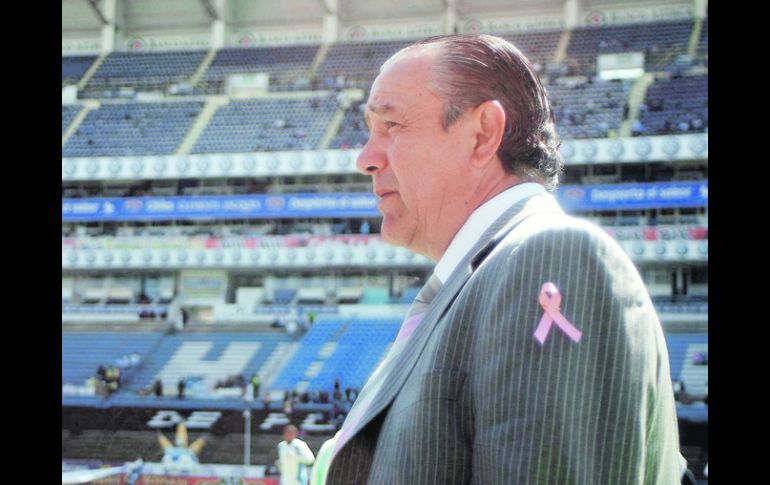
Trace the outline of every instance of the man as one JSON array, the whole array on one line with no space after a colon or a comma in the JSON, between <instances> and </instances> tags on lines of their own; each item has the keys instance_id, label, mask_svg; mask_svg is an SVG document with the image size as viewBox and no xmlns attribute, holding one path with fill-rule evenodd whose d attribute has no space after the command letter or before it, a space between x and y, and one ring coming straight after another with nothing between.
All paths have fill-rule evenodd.
<instances>
[{"instance_id":1,"label":"man","mask_svg":"<svg viewBox=\"0 0 770 485\"><path fill-rule=\"evenodd\" d=\"M382 216L382 239L424 255L437 262L432 276L416 299L388 356L366 383L335 440L326 472L326 484L422 484L670 484L679 483L682 467L667 353L661 327L641 278L623 250L598 227L565 215L551 195L562 167L548 97L525 57L504 39L485 35L454 35L426 39L397 53L384 64L370 91L365 118L371 134L357 161L358 170L372 177Z\"/></svg>"},{"instance_id":2,"label":"man","mask_svg":"<svg viewBox=\"0 0 770 485\"><path fill-rule=\"evenodd\" d=\"M283 435L284 441L280 442L278 446L278 461L277 465L281 474L281 485L306 485L308 482L308 466L313 464L314 456L311 450L305 442L298 438L298 429L293 425L287 425L283 431Z\"/></svg>"}]
</instances>

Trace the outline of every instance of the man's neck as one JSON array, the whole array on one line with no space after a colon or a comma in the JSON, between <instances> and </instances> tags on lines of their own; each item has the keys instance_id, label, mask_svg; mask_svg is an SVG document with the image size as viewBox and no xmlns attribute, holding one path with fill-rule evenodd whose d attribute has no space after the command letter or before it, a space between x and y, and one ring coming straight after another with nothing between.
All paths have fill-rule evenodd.
<instances>
[{"instance_id":1,"label":"man's neck","mask_svg":"<svg viewBox=\"0 0 770 485\"><path fill-rule=\"evenodd\" d=\"M486 182L483 178L477 188L469 195L474 198L468 205L470 208L465 215L457 227L451 232L447 238L429 252L422 253L436 264L441 259L460 230L465 224L473 213L480 207L501 193L523 182L520 177L506 173L502 177L498 174Z\"/></svg>"}]
</instances>

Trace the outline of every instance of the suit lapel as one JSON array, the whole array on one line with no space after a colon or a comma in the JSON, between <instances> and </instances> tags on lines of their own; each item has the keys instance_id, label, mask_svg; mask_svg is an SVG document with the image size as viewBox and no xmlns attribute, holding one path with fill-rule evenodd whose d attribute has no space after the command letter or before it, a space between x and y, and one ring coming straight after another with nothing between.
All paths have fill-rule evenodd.
<instances>
[{"instance_id":1,"label":"suit lapel","mask_svg":"<svg viewBox=\"0 0 770 485\"><path fill-rule=\"evenodd\" d=\"M375 417L389 405L401 389L414 368L434 328L470 277L483 260L515 226L527 217L537 212L562 212L552 196L546 194L531 196L520 201L504 212L485 232L477 243L454 270L445 284L440 288L422 321L406 343L399 356L391 361L379 374L384 381L359 421L351 432L348 442Z\"/></svg>"}]
</instances>

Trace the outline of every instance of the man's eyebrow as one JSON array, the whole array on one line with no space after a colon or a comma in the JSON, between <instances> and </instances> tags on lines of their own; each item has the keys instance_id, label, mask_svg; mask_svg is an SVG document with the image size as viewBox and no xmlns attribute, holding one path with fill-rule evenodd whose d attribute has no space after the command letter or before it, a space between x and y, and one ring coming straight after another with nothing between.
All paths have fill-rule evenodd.
<instances>
[{"instance_id":1,"label":"man's eyebrow","mask_svg":"<svg viewBox=\"0 0 770 485\"><path fill-rule=\"evenodd\" d=\"M391 103L387 102L380 106L373 104L367 102L366 109L364 113L364 121L366 126L371 129L370 122L369 110L377 115L382 115L389 112L392 112L395 108Z\"/></svg>"},{"instance_id":2,"label":"man's eyebrow","mask_svg":"<svg viewBox=\"0 0 770 485\"><path fill-rule=\"evenodd\" d=\"M367 105L368 109L376 114L381 115L385 113L390 112L394 110L394 106L391 103L387 102L380 106L369 103Z\"/></svg>"}]
</instances>

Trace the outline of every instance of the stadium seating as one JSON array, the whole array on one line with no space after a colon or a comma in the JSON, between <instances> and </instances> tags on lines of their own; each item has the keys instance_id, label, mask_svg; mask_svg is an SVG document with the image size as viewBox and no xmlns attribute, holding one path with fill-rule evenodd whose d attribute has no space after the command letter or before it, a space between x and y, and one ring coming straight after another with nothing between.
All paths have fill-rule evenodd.
<instances>
[{"instance_id":1,"label":"stadium seating","mask_svg":"<svg viewBox=\"0 0 770 485\"><path fill-rule=\"evenodd\" d=\"M684 77L673 77L669 79L659 79L648 88L639 120L645 127L645 132L636 134L660 134L690 132L702 132L708 129L708 75Z\"/></svg>"},{"instance_id":2,"label":"stadium seating","mask_svg":"<svg viewBox=\"0 0 770 485\"><path fill-rule=\"evenodd\" d=\"M322 316L313 325L310 330L303 338L293 358L283 370L274 383L272 388L293 390L299 387L303 390L332 390L335 379L339 379L341 387L361 388L368 376L374 369L395 337L401 324L401 318L374 319L330 317Z\"/></svg>"},{"instance_id":3,"label":"stadium seating","mask_svg":"<svg viewBox=\"0 0 770 485\"><path fill-rule=\"evenodd\" d=\"M266 151L317 148L333 115L337 112L338 104L334 95L305 99L296 99L292 98L272 99L233 100L228 104L218 109L193 147L192 153L220 153Z\"/></svg>"},{"instance_id":4,"label":"stadium seating","mask_svg":"<svg viewBox=\"0 0 770 485\"><path fill-rule=\"evenodd\" d=\"M665 336L669 354L669 360L672 378L680 380L684 382L686 387L686 393L694 395L702 395L708 378L708 366L696 365L693 363L695 352L708 351L708 334L704 333L692 334L672 334L670 333Z\"/></svg>"},{"instance_id":5,"label":"stadium seating","mask_svg":"<svg viewBox=\"0 0 770 485\"><path fill-rule=\"evenodd\" d=\"M309 82L309 70L318 50L319 45L302 45L300 46L286 46L243 48L224 48L218 51L196 87L196 92L211 94L224 93L224 86L227 76L234 74L257 73L263 72L270 73L270 90L310 89Z\"/></svg>"},{"instance_id":6,"label":"stadium seating","mask_svg":"<svg viewBox=\"0 0 770 485\"><path fill-rule=\"evenodd\" d=\"M94 62L97 56L62 56L62 88L66 85L76 85Z\"/></svg>"},{"instance_id":7,"label":"stadium seating","mask_svg":"<svg viewBox=\"0 0 770 485\"><path fill-rule=\"evenodd\" d=\"M558 132L561 137L570 139L589 138L603 138L608 136L611 130L617 132L623 119L625 105L627 101L631 83L627 81L584 83L570 86L553 83L547 86L547 90L551 98Z\"/></svg>"},{"instance_id":8,"label":"stadium seating","mask_svg":"<svg viewBox=\"0 0 770 485\"><path fill-rule=\"evenodd\" d=\"M175 51L173 52L113 52L106 57L86 85L85 91L93 94L105 90L120 88L132 88L138 91L159 90L165 92L170 85L189 81L202 62L207 52L203 51Z\"/></svg>"},{"instance_id":9,"label":"stadium seating","mask_svg":"<svg viewBox=\"0 0 770 485\"><path fill-rule=\"evenodd\" d=\"M108 331L74 332L67 331L62 333L62 384L81 384L91 377L95 376L97 368L101 365L108 366L114 364L119 357L134 352L138 352L144 361L150 358L156 358L150 352L163 336L162 332L122 332Z\"/></svg>"},{"instance_id":10,"label":"stadium seating","mask_svg":"<svg viewBox=\"0 0 770 485\"><path fill-rule=\"evenodd\" d=\"M579 27L574 29L567 50L567 57L570 61L574 74L591 75L595 72L597 56L601 54L631 52L643 52L645 56L645 70L650 71L661 71L678 56L687 53L688 43L693 27L693 21L687 20L612 26L601 26Z\"/></svg>"},{"instance_id":11,"label":"stadium seating","mask_svg":"<svg viewBox=\"0 0 770 485\"><path fill-rule=\"evenodd\" d=\"M290 390L295 388L299 382L306 380L305 374L311 364L317 357L322 347L328 342L336 341L348 322L340 319L329 319L325 317L319 317L302 339L292 359L282 370L273 383L272 388Z\"/></svg>"},{"instance_id":12,"label":"stadium seating","mask_svg":"<svg viewBox=\"0 0 770 485\"><path fill-rule=\"evenodd\" d=\"M66 105L62 105L62 134L64 134L68 126L81 110L81 106Z\"/></svg>"},{"instance_id":13,"label":"stadium seating","mask_svg":"<svg viewBox=\"0 0 770 485\"><path fill-rule=\"evenodd\" d=\"M701 32L698 43L697 49L697 53L698 57L708 59L708 18L706 18L703 23Z\"/></svg>"},{"instance_id":14,"label":"stadium seating","mask_svg":"<svg viewBox=\"0 0 770 485\"><path fill-rule=\"evenodd\" d=\"M352 103L346 110L344 116L337 133L330 143L329 148L360 148L364 146L369 137L369 131L365 124L364 120L363 103Z\"/></svg>"},{"instance_id":15,"label":"stadium seating","mask_svg":"<svg viewBox=\"0 0 770 485\"><path fill-rule=\"evenodd\" d=\"M350 87L368 88L376 76L382 63L399 50L409 45L413 41L398 40L394 41L346 42L339 42L330 46L323 61L317 69L315 78L318 88L323 89Z\"/></svg>"},{"instance_id":16,"label":"stadium seating","mask_svg":"<svg viewBox=\"0 0 770 485\"><path fill-rule=\"evenodd\" d=\"M339 379L342 390L348 387L361 389L368 377L374 370L384 355L391 342L395 339L401 324L401 319L360 319L352 319L344 334L337 340L334 352L326 358L325 363L316 376L310 381L309 388L319 390L332 390L335 380Z\"/></svg>"},{"instance_id":17,"label":"stadium seating","mask_svg":"<svg viewBox=\"0 0 770 485\"><path fill-rule=\"evenodd\" d=\"M290 339L285 333L236 333L224 332L220 333L186 334L168 335L164 336L133 381L125 390L133 395L142 389L148 389L156 379L160 379L164 387L164 394L175 395L177 383L180 378L188 379L187 398L206 398L216 396L212 389L218 381L224 381L230 376L241 374L248 380L253 374L259 373L275 352L285 352Z\"/></svg>"},{"instance_id":18,"label":"stadium seating","mask_svg":"<svg viewBox=\"0 0 770 485\"><path fill-rule=\"evenodd\" d=\"M529 60L533 64L538 64L542 67L552 60L555 54L562 33L561 29L552 31L531 32L516 34L497 33L499 36L513 43Z\"/></svg>"},{"instance_id":19,"label":"stadium seating","mask_svg":"<svg viewBox=\"0 0 770 485\"><path fill-rule=\"evenodd\" d=\"M103 103L100 108L90 111L76 130L63 147L63 157L72 157L146 155L174 154L203 106L202 101L183 101L185 102Z\"/></svg>"}]
</instances>

